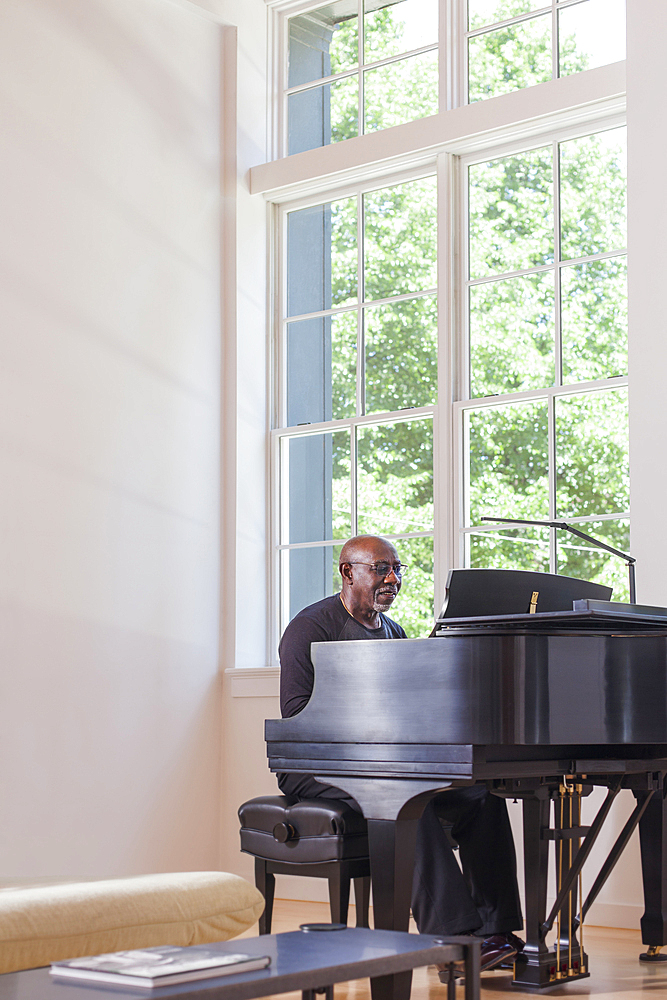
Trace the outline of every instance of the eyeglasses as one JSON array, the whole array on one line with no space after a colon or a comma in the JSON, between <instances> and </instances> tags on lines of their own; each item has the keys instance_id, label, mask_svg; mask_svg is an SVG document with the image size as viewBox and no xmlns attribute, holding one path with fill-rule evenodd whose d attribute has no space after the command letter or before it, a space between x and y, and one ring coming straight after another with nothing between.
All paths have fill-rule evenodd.
<instances>
[{"instance_id":1,"label":"eyeglasses","mask_svg":"<svg viewBox=\"0 0 667 1000\"><path fill-rule=\"evenodd\" d=\"M361 565L368 566L375 574L384 579L393 571L394 575L398 578L402 578L408 568L406 564L399 563L391 564L387 562L381 562L373 564L369 564L364 562L352 562L348 565Z\"/></svg>"}]
</instances>

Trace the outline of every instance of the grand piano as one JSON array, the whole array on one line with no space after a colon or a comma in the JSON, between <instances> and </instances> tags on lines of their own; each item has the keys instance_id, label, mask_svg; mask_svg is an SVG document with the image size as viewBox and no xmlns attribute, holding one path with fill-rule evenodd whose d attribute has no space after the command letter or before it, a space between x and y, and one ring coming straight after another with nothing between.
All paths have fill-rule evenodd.
<instances>
[{"instance_id":1,"label":"grand piano","mask_svg":"<svg viewBox=\"0 0 667 1000\"><path fill-rule=\"evenodd\" d=\"M602 591L583 590L564 611L562 593L540 605L535 593L550 594L550 574L526 574L525 613L484 614L475 603L483 577L459 577L458 594L464 599L451 601L428 639L316 643L311 648L315 671L314 691L308 704L296 717L266 721L267 749L271 770L311 773L355 797L368 821L375 927L402 930L408 929L416 824L431 796L450 788L484 781L494 794L523 801L526 946L515 962L513 984L538 990L590 975L582 938L585 915L639 824L645 900L642 933L648 959L661 960L660 949L667 941L667 811L665 804L667 768L667 614L664 610L597 600ZM617 795L626 788L634 794L636 807L584 900L581 893L581 872ZM410 974L399 974L373 983L373 1000L408 1000ZM604 801L590 827L581 825L581 801L596 785L607 789ZM547 878L551 844L557 871L557 899L547 908ZM472 616L457 613L473 604ZM504 572L472 570L460 574ZM508 600L507 585L500 592Z\"/></svg>"}]
</instances>

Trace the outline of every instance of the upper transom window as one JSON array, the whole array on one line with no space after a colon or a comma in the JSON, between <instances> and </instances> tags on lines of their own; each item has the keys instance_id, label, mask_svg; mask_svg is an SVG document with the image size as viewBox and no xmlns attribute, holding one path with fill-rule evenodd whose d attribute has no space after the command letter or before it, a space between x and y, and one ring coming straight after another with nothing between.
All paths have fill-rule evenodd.
<instances>
[{"instance_id":1,"label":"upper transom window","mask_svg":"<svg viewBox=\"0 0 667 1000\"><path fill-rule=\"evenodd\" d=\"M625 0L479 0L468 0L467 65L467 89L469 102L475 102L624 59L625 55Z\"/></svg>"},{"instance_id":2,"label":"upper transom window","mask_svg":"<svg viewBox=\"0 0 667 1000\"><path fill-rule=\"evenodd\" d=\"M448 108L464 102L473 103L625 59L625 0L335 0L330 3L300 10L286 20L287 62L285 76L285 151L291 155L437 114L442 100ZM449 37L438 24L457 23L462 30ZM440 53L452 72L440 74Z\"/></svg>"},{"instance_id":3,"label":"upper transom window","mask_svg":"<svg viewBox=\"0 0 667 1000\"><path fill-rule=\"evenodd\" d=\"M290 18L288 24L288 69L287 90L288 152L292 154L431 115L438 112L438 0L338 0Z\"/></svg>"}]
</instances>

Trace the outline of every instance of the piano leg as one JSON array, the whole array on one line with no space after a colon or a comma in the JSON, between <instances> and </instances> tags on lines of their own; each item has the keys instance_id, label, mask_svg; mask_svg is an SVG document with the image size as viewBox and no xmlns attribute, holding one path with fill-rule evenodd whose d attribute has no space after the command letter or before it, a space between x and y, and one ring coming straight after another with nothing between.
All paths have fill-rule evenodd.
<instances>
[{"instance_id":1,"label":"piano leg","mask_svg":"<svg viewBox=\"0 0 667 1000\"><path fill-rule=\"evenodd\" d=\"M526 946L515 960L513 985L539 989L588 977L588 961L577 938L577 886L575 881L565 901L557 927L560 938L553 949L547 947L545 930L548 866L550 837L555 838L557 862L557 885L566 879L575 855L575 840L567 835L569 830L580 827L580 808L578 795L573 794L581 791L581 787L564 784L549 791L546 787L523 799L526 931ZM551 802L553 796L555 805L554 828L550 830Z\"/></svg>"},{"instance_id":2,"label":"piano leg","mask_svg":"<svg viewBox=\"0 0 667 1000\"><path fill-rule=\"evenodd\" d=\"M382 779L340 775L315 776L324 782L335 781L336 785L358 802L367 820L373 901L374 925L377 929L408 931L418 822L426 805L434 795L452 786L449 780L438 781L413 779ZM371 979L372 1000L409 1000L412 975L409 971Z\"/></svg>"},{"instance_id":3,"label":"piano leg","mask_svg":"<svg viewBox=\"0 0 667 1000\"><path fill-rule=\"evenodd\" d=\"M368 819L368 829L374 921L375 928L404 931L408 931L412 888L412 881L418 819L395 820ZM376 977L371 980L372 1000L409 1000L411 988L412 973L409 971L388 976Z\"/></svg>"},{"instance_id":4,"label":"piano leg","mask_svg":"<svg viewBox=\"0 0 667 1000\"><path fill-rule=\"evenodd\" d=\"M553 963L553 955L549 953L541 929L546 917L547 882L548 872L549 841L542 836L542 831L549 827L551 802L549 797L539 798L531 796L523 800L524 862L525 878L526 942L524 949L515 960L513 984L531 987L541 987L548 984L550 976L549 966Z\"/></svg>"},{"instance_id":5,"label":"piano leg","mask_svg":"<svg viewBox=\"0 0 667 1000\"><path fill-rule=\"evenodd\" d=\"M660 954L660 948L667 943L667 801L660 792L656 792L650 801L639 823L641 855L645 910L641 920L642 942L649 947L639 956L642 961L656 962L667 961L667 954ZM642 796L642 792L636 792L638 801Z\"/></svg>"}]
</instances>

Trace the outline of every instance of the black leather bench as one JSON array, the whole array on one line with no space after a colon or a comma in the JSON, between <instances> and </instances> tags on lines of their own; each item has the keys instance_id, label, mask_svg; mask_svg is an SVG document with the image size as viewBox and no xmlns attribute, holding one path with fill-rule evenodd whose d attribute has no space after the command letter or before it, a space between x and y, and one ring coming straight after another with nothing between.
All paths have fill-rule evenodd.
<instances>
[{"instance_id":1,"label":"black leather bench","mask_svg":"<svg viewBox=\"0 0 667 1000\"><path fill-rule=\"evenodd\" d=\"M323 798L300 801L288 796L278 795L257 797L246 802L239 808L241 850L255 857L255 882L265 900L265 910L259 921L260 934L270 934L276 874L301 875L328 879L332 923L347 924L351 879L354 883L358 927L367 927L370 892L370 870L366 822L362 815L342 802Z\"/></svg>"}]
</instances>

